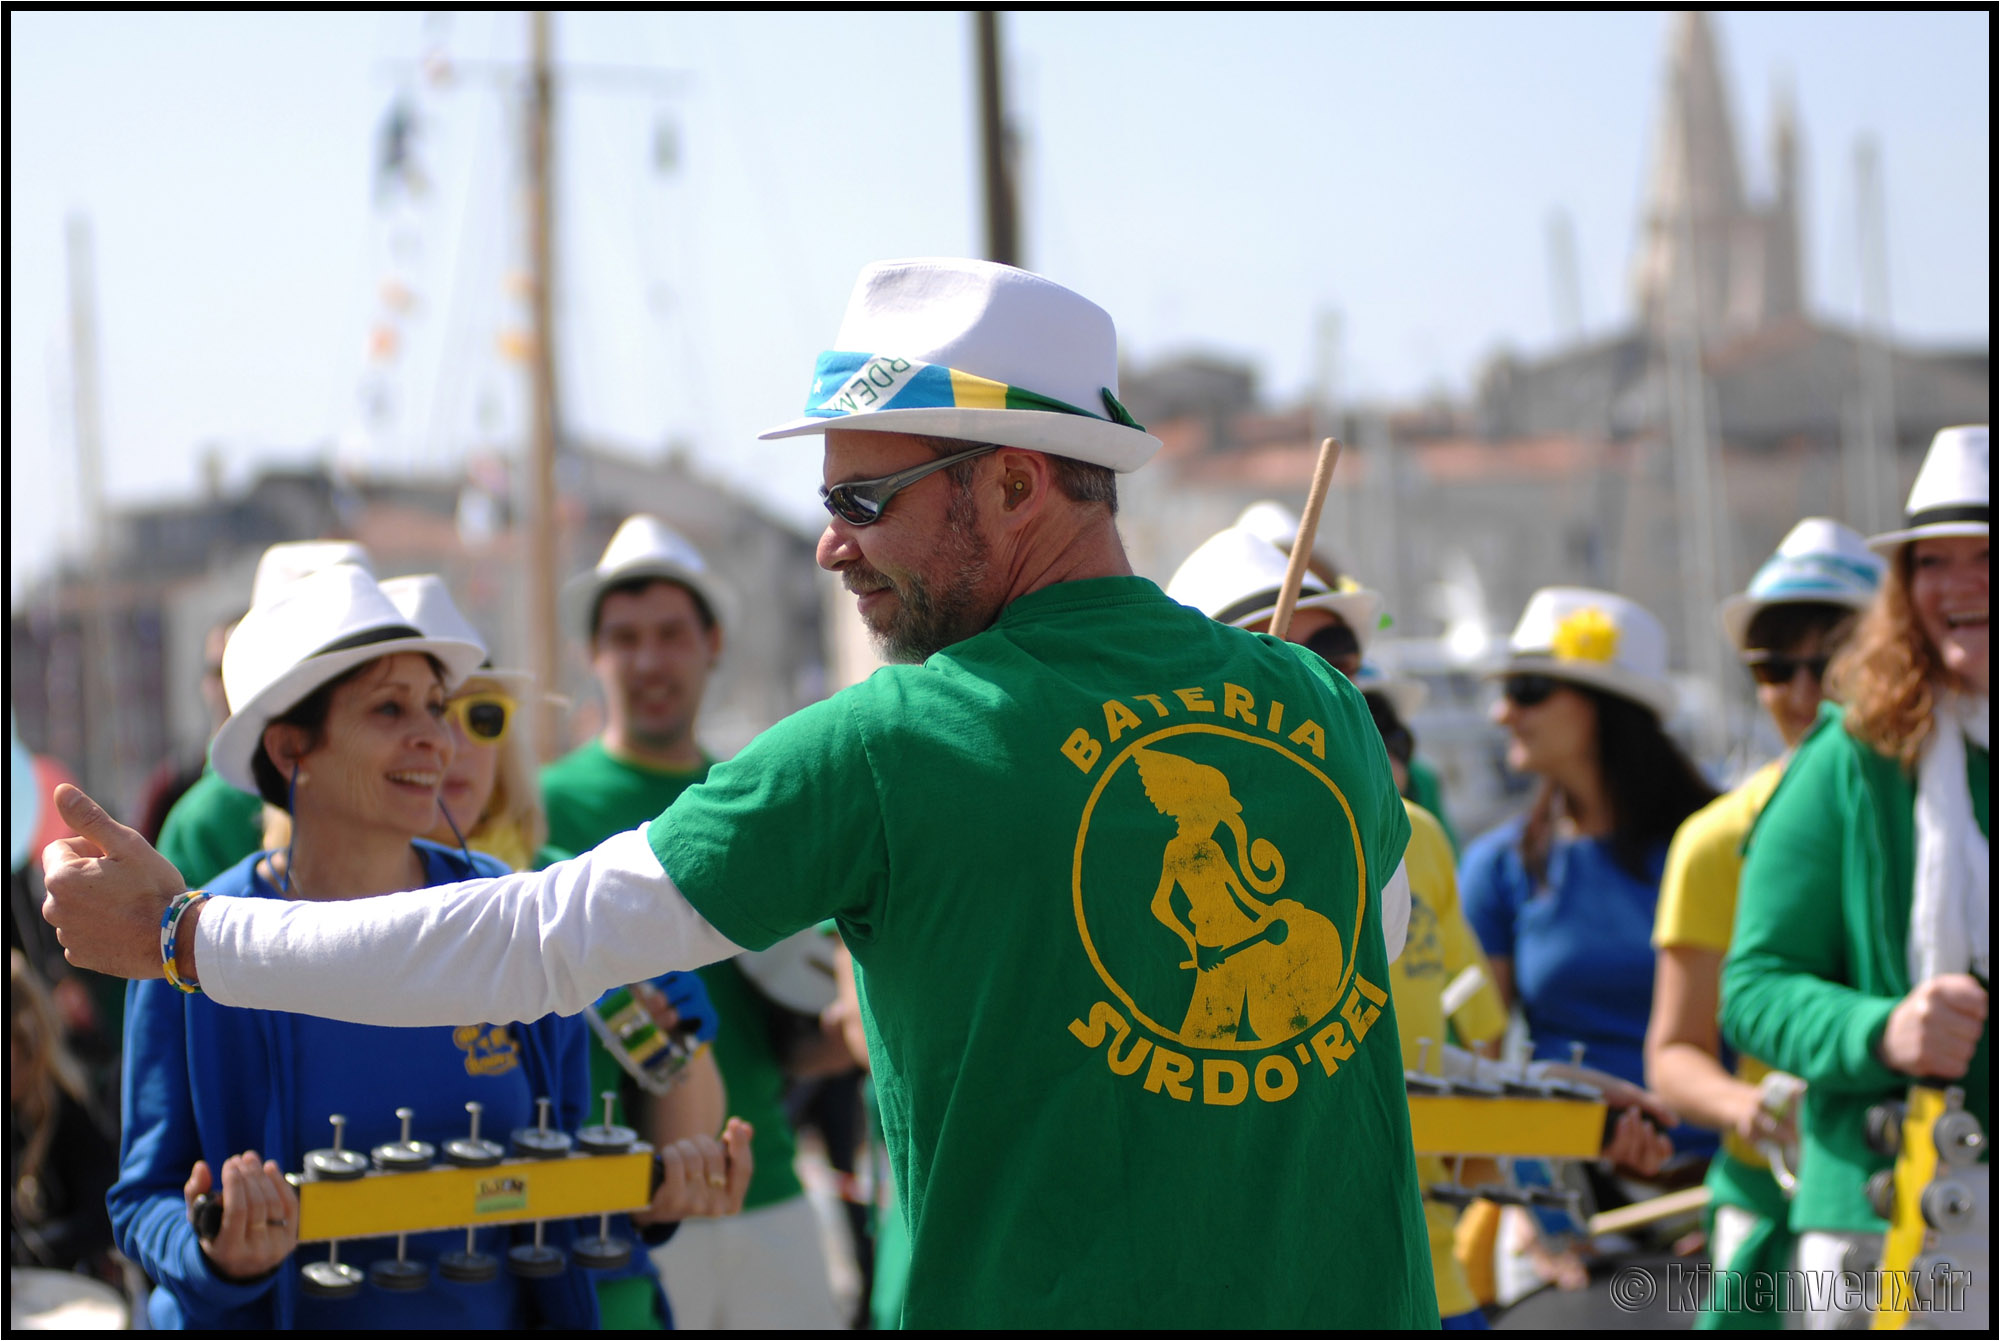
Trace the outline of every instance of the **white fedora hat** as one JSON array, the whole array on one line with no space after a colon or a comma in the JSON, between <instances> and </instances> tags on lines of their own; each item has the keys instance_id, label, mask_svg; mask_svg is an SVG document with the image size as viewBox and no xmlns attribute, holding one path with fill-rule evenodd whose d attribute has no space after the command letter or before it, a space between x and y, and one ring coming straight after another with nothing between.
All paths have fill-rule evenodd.
<instances>
[{"instance_id":1,"label":"white fedora hat","mask_svg":"<svg viewBox=\"0 0 2000 1341\"><path fill-rule=\"evenodd\" d=\"M732 618L728 593L693 544L665 523L650 515L638 514L626 519L614 534L596 567L567 581L561 596L563 622L581 641L589 642L599 599L607 587L633 579L656 578L685 586L700 600L715 623L727 628Z\"/></svg>"},{"instance_id":2,"label":"white fedora hat","mask_svg":"<svg viewBox=\"0 0 2000 1341\"><path fill-rule=\"evenodd\" d=\"M863 267L832 350L820 354L804 416L763 433L764 440L825 432L830 428L923 434L1037 450L1128 472L1143 466L1161 446L1117 401L1117 338L1111 317L1094 303L1042 276L986 260L930 258L878 262Z\"/></svg>"},{"instance_id":3,"label":"white fedora hat","mask_svg":"<svg viewBox=\"0 0 2000 1341\"><path fill-rule=\"evenodd\" d=\"M1232 525L1210 537L1179 566L1165 589L1169 598L1195 608L1216 621L1242 628L1273 615L1288 563L1286 553L1249 531ZM1303 577L1296 609L1327 609L1341 614L1365 646L1366 634L1342 609L1354 607L1353 593L1333 592L1308 571Z\"/></svg>"},{"instance_id":4,"label":"white fedora hat","mask_svg":"<svg viewBox=\"0 0 2000 1341\"><path fill-rule=\"evenodd\" d=\"M455 604L442 577L434 573L383 580L378 585L412 626L425 637L472 644L482 651L482 661L466 678L494 679L524 689L534 680L529 672L494 668L484 639Z\"/></svg>"},{"instance_id":5,"label":"white fedora hat","mask_svg":"<svg viewBox=\"0 0 2000 1341\"><path fill-rule=\"evenodd\" d=\"M245 616L230 636L223 655L223 685L231 713L210 744L210 763L225 781L245 792L258 793L251 763L266 727L321 686L355 667L384 656L410 651L431 654L444 666L447 689L455 686L477 667L486 654L479 643L424 636L383 592L372 576L357 566L342 563L300 578Z\"/></svg>"},{"instance_id":6,"label":"white fedora hat","mask_svg":"<svg viewBox=\"0 0 2000 1341\"><path fill-rule=\"evenodd\" d=\"M1320 607L1337 614L1355 635L1360 648L1365 651L1376 630L1388 627L1391 622L1379 593L1362 586L1350 576L1337 573L1337 567L1316 552L1308 560L1323 564L1322 572L1333 573L1337 580L1329 592L1329 599ZM1235 527L1250 532L1281 550L1288 558L1301 526L1298 515L1282 504L1271 500L1261 500L1246 507L1234 523Z\"/></svg>"},{"instance_id":7,"label":"white fedora hat","mask_svg":"<svg viewBox=\"0 0 2000 1341\"><path fill-rule=\"evenodd\" d=\"M1489 677L1526 673L1567 680L1613 693L1642 704L1663 718L1672 712L1677 698L1669 678L1666 633L1659 621L1641 605L1614 593L1585 588L1549 587L1535 591L1510 639L1507 661L1487 672Z\"/></svg>"},{"instance_id":8,"label":"white fedora hat","mask_svg":"<svg viewBox=\"0 0 2000 1341\"><path fill-rule=\"evenodd\" d=\"M253 581L251 606L261 606L296 580L337 564L348 564L372 573L372 560L366 549L357 542L345 540L313 540L281 543L268 547L260 558Z\"/></svg>"},{"instance_id":9,"label":"white fedora hat","mask_svg":"<svg viewBox=\"0 0 2000 1341\"><path fill-rule=\"evenodd\" d=\"M1859 610L1872 602L1885 566L1856 531L1830 518L1809 518L1797 523L1753 577L1745 592L1727 598L1720 607L1720 619L1731 644L1744 651L1749 628L1757 613L1768 606L1787 603L1828 603Z\"/></svg>"},{"instance_id":10,"label":"white fedora hat","mask_svg":"<svg viewBox=\"0 0 2000 1341\"><path fill-rule=\"evenodd\" d=\"M1904 528L1868 538L1870 549L1887 557L1901 544L1925 537L1988 535L1990 530L1990 470L1988 425L1949 427L1936 433L1908 496Z\"/></svg>"}]
</instances>

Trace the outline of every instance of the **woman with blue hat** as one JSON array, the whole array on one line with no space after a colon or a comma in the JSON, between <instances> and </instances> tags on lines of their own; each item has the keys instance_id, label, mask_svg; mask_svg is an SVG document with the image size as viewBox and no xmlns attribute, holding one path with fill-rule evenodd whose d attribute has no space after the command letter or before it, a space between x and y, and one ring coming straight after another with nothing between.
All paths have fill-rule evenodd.
<instances>
[{"instance_id":1,"label":"woman with blue hat","mask_svg":"<svg viewBox=\"0 0 2000 1341\"><path fill-rule=\"evenodd\" d=\"M1749 836L1732 945L1722 970L1722 1031L1728 1042L1807 1082L1799 1123L1801 1162L1788 1222L1798 1237L1797 1264L1809 1275L1880 1266L1885 1222L1868 1194L1870 1181L1893 1162L1868 1140L1868 1112L1918 1084L1960 1086L1965 1110L1990 1133L1992 1110L1991 1032L1990 471L1986 426L1943 429L1934 439L1909 496L1904 525L1868 542L1888 562L1882 588L1828 671L1831 696ZM1925 1249L1954 1264L1961 1274L1924 1321L1982 1331L1989 1327L1990 1167L1983 1143L1973 1158L1938 1172L1970 1214L1928 1233ZM1809 1326L1849 1326L1875 1299L1823 1297L1799 1301Z\"/></svg>"},{"instance_id":2,"label":"woman with blue hat","mask_svg":"<svg viewBox=\"0 0 2000 1341\"><path fill-rule=\"evenodd\" d=\"M1710 1165L1709 1253L1717 1268L1746 1273L1784 1270L1791 1251L1785 1190L1797 1165L1796 1111L1801 1082L1746 1054L1732 1059L1720 1041L1717 1021L1720 974L1734 923L1743 842L1819 711L1826 664L1878 587L1882 565L1857 532L1826 518L1808 518L1795 526L1742 592L1722 603L1720 623L1755 683L1757 697L1784 742L1786 753L1684 822L1669 848L1654 933L1657 958L1652 1020L1646 1040L1647 1080L1688 1122L1722 1133L1722 1146ZM1783 1317L1768 1298L1718 1290L1696 1326L1777 1328Z\"/></svg>"}]
</instances>

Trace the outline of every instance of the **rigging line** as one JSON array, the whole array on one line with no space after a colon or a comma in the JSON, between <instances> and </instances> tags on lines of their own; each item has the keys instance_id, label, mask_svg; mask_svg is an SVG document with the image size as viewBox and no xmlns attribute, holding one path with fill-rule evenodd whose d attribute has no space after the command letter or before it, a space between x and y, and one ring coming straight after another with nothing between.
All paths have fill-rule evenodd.
<instances>
[{"instance_id":1,"label":"rigging line","mask_svg":"<svg viewBox=\"0 0 2000 1341\"><path fill-rule=\"evenodd\" d=\"M641 266L646 276L649 296L654 292L666 293L672 304L666 312L654 314L663 352L677 334L683 346L678 390L692 406L692 416L700 432L696 445L720 443L698 332L706 330L703 297L698 287L699 267L690 263L671 267L673 276L687 275L685 286L670 282L669 266L649 239L663 238L669 229L656 221L661 200L672 188L658 181L643 185L635 195L633 216ZM688 206L673 217L681 224L683 261L700 254L696 232L695 190L690 182L682 194ZM674 416L670 397L674 388L668 388L658 408L663 437ZM677 170L679 181L688 182L687 176Z\"/></svg>"},{"instance_id":2,"label":"rigging line","mask_svg":"<svg viewBox=\"0 0 2000 1341\"><path fill-rule=\"evenodd\" d=\"M450 242L454 255L444 300L439 304L444 319L438 324L439 351L426 432L427 447L438 449L440 465L464 462L465 451L453 451L451 417L463 409L465 389L479 360L491 357L491 346L481 351L473 336L493 307L493 236L490 228L475 230L476 202L489 198L496 181L485 171L493 159L495 142L505 142L506 99L480 99L466 132L471 141L460 187L460 209ZM489 114L497 113L501 121L498 137L485 134ZM476 270L485 283L470 278Z\"/></svg>"}]
</instances>

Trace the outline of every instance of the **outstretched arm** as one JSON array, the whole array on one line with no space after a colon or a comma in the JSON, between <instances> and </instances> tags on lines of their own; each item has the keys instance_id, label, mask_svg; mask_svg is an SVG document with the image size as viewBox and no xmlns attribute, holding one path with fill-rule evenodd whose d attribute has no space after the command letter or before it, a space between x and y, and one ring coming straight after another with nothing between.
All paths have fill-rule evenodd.
<instances>
[{"instance_id":1,"label":"outstretched arm","mask_svg":"<svg viewBox=\"0 0 2000 1341\"><path fill-rule=\"evenodd\" d=\"M580 1011L609 987L703 964L741 952L683 899L639 829L543 871L331 904L222 898L202 903L192 933L184 925L181 940L193 943L191 968L205 992L220 1004L290 1011L389 1027L526 1020ZM131 977L159 977L159 918L180 885L177 873L132 831L114 821L78 790L61 788L57 803L81 837L51 845L44 858L49 893L44 910L74 962Z\"/></svg>"}]
</instances>

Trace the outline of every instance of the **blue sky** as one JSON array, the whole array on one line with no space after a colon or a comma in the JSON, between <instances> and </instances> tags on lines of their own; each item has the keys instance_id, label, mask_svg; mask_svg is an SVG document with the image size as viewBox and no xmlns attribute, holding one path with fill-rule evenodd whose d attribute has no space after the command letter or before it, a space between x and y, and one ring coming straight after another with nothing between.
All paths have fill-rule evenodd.
<instances>
[{"instance_id":1,"label":"blue sky","mask_svg":"<svg viewBox=\"0 0 2000 1341\"><path fill-rule=\"evenodd\" d=\"M95 230L107 480L113 504L193 493L207 453L234 482L268 461L337 458L384 468L446 469L474 443L511 451L520 438L521 378L496 345L521 308L506 279L520 251L511 106L492 71L525 52L523 15L422 14L10 15L10 545L15 589L81 538L69 412L62 220L83 209ZM1667 14L1073 14L1006 15L1010 92L1022 138L1026 261L1105 305L1137 362L1199 346L1251 360L1276 401L1300 394L1313 377L1316 313L1337 306L1346 332L1341 381L1349 395L1402 396L1470 386L1482 359L1504 344L1532 353L1555 343L1545 238L1555 209L1573 221L1586 329L1620 325L1671 21ZM675 442L788 515L811 517L817 454L797 443L756 444L755 430L794 415L860 264L883 256L972 252L981 246L967 16L962 14L610 12L557 17L557 56L580 71L560 105L559 287L565 420L590 438L641 453ZM1853 145L1864 132L1879 142L1888 196L1891 319L1913 341L1986 344L1991 276L1988 15L1782 11L1716 18L1746 183L1763 195L1774 88L1790 86L1804 140L1808 302L1825 315L1849 318L1856 308ZM426 48L445 50L459 72L449 88L421 87L419 156L432 186L420 200L376 208L371 157L385 108ZM393 361L368 357L390 278L412 293ZM679 148L671 171L653 164L662 122ZM606 67L685 72L676 82L603 73ZM387 389L387 416L363 411L369 385Z\"/></svg>"}]
</instances>

